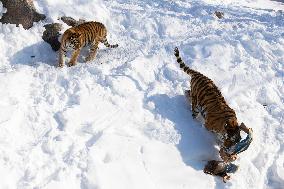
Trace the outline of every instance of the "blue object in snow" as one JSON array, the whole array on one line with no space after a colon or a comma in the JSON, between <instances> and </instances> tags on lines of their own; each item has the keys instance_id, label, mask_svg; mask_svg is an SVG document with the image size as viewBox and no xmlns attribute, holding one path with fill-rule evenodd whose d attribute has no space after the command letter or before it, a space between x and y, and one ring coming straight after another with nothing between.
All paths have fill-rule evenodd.
<instances>
[{"instance_id":1,"label":"blue object in snow","mask_svg":"<svg viewBox=\"0 0 284 189\"><path fill-rule=\"evenodd\" d=\"M238 166L234 164L230 163L226 165L226 169L225 172L228 173L234 173L238 170Z\"/></svg>"},{"instance_id":2,"label":"blue object in snow","mask_svg":"<svg viewBox=\"0 0 284 189\"><path fill-rule=\"evenodd\" d=\"M247 136L244 140L242 140L233 146L225 150L227 154L235 155L240 153L246 150L247 150L251 143L253 139L252 136L252 129L249 129Z\"/></svg>"}]
</instances>

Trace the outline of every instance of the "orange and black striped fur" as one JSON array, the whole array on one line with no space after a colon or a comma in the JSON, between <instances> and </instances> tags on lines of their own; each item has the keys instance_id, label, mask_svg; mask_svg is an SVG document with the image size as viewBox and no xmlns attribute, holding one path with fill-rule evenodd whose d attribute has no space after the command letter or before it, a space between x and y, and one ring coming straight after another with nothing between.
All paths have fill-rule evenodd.
<instances>
[{"instance_id":1,"label":"orange and black striped fur","mask_svg":"<svg viewBox=\"0 0 284 189\"><path fill-rule=\"evenodd\" d=\"M101 23L99 22L86 22L74 27L67 29L64 33L61 40L61 45L59 55L59 67L63 67L66 54L68 50L73 50L72 56L70 61L68 65L71 66L75 65L78 57L82 48L86 46L90 45L90 52L88 56L86 57L85 62L90 61L94 59L96 55L97 49L100 42L104 44L105 46L111 48L115 48L119 46L117 45L110 45L107 40L106 35L107 37L107 30L105 26Z\"/></svg>"},{"instance_id":2,"label":"orange and black striped fur","mask_svg":"<svg viewBox=\"0 0 284 189\"><path fill-rule=\"evenodd\" d=\"M185 95L191 103L192 107L192 115L195 119L199 112L204 118L205 122L205 127L210 131L215 132L222 148L226 148L227 149L239 142L241 139L240 133L240 129L235 112L232 108L229 107L217 86L213 82L212 80L200 73L186 66L179 55L179 51L178 48L175 48L175 55L179 64L181 69L189 75L191 76L190 86L191 84L191 90L185 91ZM220 151L220 154L222 158L222 151Z\"/></svg>"}]
</instances>

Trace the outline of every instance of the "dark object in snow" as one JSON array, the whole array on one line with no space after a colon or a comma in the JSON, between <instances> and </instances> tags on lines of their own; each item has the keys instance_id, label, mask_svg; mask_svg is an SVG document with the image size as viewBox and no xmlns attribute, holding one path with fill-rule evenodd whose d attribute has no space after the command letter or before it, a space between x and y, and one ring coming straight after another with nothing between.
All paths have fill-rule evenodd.
<instances>
[{"instance_id":1,"label":"dark object in snow","mask_svg":"<svg viewBox=\"0 0 284 189\"><path fill-rule=\"evenodd\" d=\"M80 19L78 21L74 19L71 17L64 16L60 18L62 21L68 25L73 27L83 23L87 21L84 21L86 20Z\"/></svg>"},{"instance_id":2,"label":"dark object in snow","mask_svg":"<svg viewBox=\"0 0 284 189\"><path fill-rule=\"evenodd\" d=\"M0 22L5 23L16 24L17 26L21 23L24 29L28 29L32 27L33 26L33 22L37 22L46 18L46 16L37 12L36 11L33 2L33 0L0 0L5 8L7 9L7 12L3 14L2 19L1 17Z\"/></svg>"},{"instance_id":3,"label":"dark object in snow","mask_svg":"<svg viewBox=\"0 0 284 189\"><path fill-rule=\"evenodd\" d=\"M226 183L227 180L230 180L230 175L229 177L228 173L235 173L239 167L234 164L230 163L226 163L222 161L220 161L210 160L206 165L203 171L204 171L204 173L212 175L219 176L223 178L223 182Z\"/></svg>"},{"instance_id":4,"label":"dark object in snow","mask_svg":"<svg viewBox=\"0 0 284 189\"><path fill-rule=\"evenodd\" d=\"M234 156L241 153L242 152L246 150L247 150L251 143L253 139L252 134L253 134L253 130L251 128L247 128L243 123L240 126L241 130L243 130L246 134L247 132L247 137L236 144L229 148L225 149L224 150L225 153L231 155L229 156Z\"/></svg>"},{"instance_id":5,"label":"dark object in snow","mask_svg":"<svg viewBox=\"0 0 284 189\"><path fill-rule=\"evenodd\" d=\"M224 18L224 13L223 12L215 11L215 13L214 14L220 19Z\"/></svg>"},{"instance_id":6,"label":"dark object in snow","mask_svg":"<svg viewBox=\"0 0 284 189\"><path fill-rule=\"evenodd\" d=\"M46 30L44 32L42 38L45 42L49 43L54 51L58 51L60 47L61 43L59 42L58 38L60 35L60 33L59 33L63 28L62 29L62 24L58 23L54 23L52 24L48 24L44 26Z\"/></svg>"}]
</instances>

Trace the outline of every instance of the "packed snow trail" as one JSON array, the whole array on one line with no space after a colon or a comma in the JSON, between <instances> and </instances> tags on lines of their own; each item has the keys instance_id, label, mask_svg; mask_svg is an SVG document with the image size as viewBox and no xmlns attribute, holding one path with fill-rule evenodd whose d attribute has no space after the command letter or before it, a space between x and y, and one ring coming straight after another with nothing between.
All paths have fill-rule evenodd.
<instances>
[{"instance_id":1,"label":"packed snow trail","mask_svg":"<svg viewBox=\"0 0 284 189\"><path fill-rule=\"evenodd\" d=\"M131 0L106 1L98 0L43 0L35 2L37 9L47 15L46 23L57 22L59 17L63 15L99 21L105 24L108 29L108 42L120 44L118 49L107 49L101 46L94 62L85 64L81 55L77 66L71 67L57 68L57 55L41 38L44 23L38 23L28 31L13 25L0 25L0 81L0 189L37 188L52 189L56 188L109 189L138 189L237 188L268 188L279 189L284 186L284 62L284 14L280 11L281 7L277 2L266 2L272 6L268 9L250 6L249 0L236 2L226 1L189 1L152 0L145 1ZM211 78L221 90L230 106L235 109L239 121L254 129L254 141L248 150L242 153L236 162L241 167L228 183L224 184L220 178L205 175L202 170L207 161L218 158L214 136L201 127L201 123L192 119L190 110L182 91L189 88L189 77L181 71L175 61L173 50L175 46L179 47L183 58L187 64ZM213 14L216 10L225 12L225 19L217 19Z\"/></svg>"}]
</instances>

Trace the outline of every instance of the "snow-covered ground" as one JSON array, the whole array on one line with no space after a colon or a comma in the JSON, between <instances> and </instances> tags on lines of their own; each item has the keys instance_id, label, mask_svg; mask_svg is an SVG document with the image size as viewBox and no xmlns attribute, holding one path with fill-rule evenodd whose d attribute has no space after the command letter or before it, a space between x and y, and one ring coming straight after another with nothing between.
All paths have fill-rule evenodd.
<instances>
[{"instance_id":1,"label":"snow-covered ground","mask_svg":"<svg viewBox=\"0 0 284 189\"><path fill-rule=\"evenodd\" d=\"M284 188L284 34L284 6L281 2L264 0L200 0L196 1L166 0L35 0L36 8L47 15L47 20L28 30L10 25L0 25L0 189L24 188L47 189L67 188L72 189L155 189L224 188L245 189L249 188L278 189ZM202 170L207 161L218 158L214 137L208 131L201 127L201 123L192 119L190 110L182 91L189 88L189 77L178 68L172 51L175 46L179 47L183 58L190 66L212 78L219 87L231 107L235 109L239 120L254 129L254 141L248 150L242 153L236 163L241 167L228 183L224 184L220 178L205 175ZM76 67L57 69L57 55L41 38L44 23L58 22L59 17L64 15L103 22L108 27L110 43L118 43L120 48L112 49L100 48L96 58L92 63L86 64L80 59ZM224 12L224 19L217 19L213 14L216 10Z\"/></svg>"},{"instance_id":2,"label":"snow-covered ground","mask_svg":"<svg viewBox=\"0 0 284 189\"><path fill-rule=\"evenodd\" d=\"M221 4L227 6L241 6L240 8L248 7L253 8L271 10L271 9L276 10L283 10L284 6L284 0L204 0L204 2L211 4L217 5L217 6Z\"/></svg>"}]
</instances>

